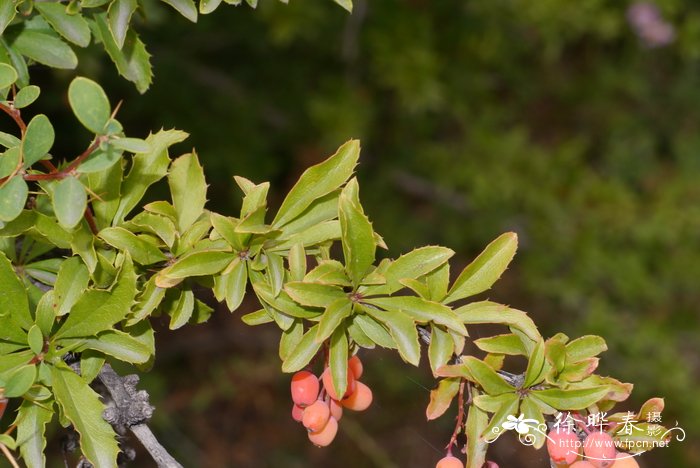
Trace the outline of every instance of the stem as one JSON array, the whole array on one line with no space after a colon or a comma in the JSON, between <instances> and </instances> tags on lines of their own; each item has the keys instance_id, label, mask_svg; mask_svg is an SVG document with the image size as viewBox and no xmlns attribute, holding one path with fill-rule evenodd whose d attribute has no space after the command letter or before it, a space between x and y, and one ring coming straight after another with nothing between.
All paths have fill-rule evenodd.
<instances>
[{"instance_id":1,"label":"stem","mask_svg":"<svg viewBox=\"0 0 700 468\"><path fill-rule=\"evenodd\" d=\"M20 468L11 452L9 450L4 444L0 443L0 451L2 451L5 456L12 466L14 468Z\"/></svg>"},{"instance_id":2,"label":"stem","mask_svg":"<svg viewBox=\"0 0 700 468\"><path fill-rule=\"evenodd\" d=\"M0 103L0 109L12 118L18 126L21 132L22 136L23 136L26 130L26 125L21 117L19 109L15 109L4 104Z\"/></svg>"},{"instance_id":3,"label":"stem","mask_svg":"<svg viewBox=\"0 0 700 468\"><path fill-rule=\"evenodd\" d=\"M454 431L446 448L451 455L451 449L453 445L456 445L458 435L461 431L462 426L464 417L464 392L466 380L461 380L458 396L458 411L457 420Z\"/></svg>"},{"instance_id":4,"label":"stem","mask_svg":"<svg viewBox=\"0 0 700 468\"><path fill-rule=\"evenodd\" d=\"M97 235L99 231L98 229L90 206L87 206L85 212L84 211L84 216L90 228L93 235Z\"/></svg>"}]
</instances>

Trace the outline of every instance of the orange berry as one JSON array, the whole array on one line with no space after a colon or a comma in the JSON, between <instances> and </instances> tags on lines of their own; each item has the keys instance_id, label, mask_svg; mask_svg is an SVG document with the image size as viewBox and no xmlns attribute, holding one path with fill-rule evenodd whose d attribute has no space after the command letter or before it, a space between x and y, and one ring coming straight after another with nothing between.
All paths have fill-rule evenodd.
<instances>
[{"instance_id":1,"label":"orange berry","mask_svg":"<svg viewBox=\"0 0 700 468\"><path fill-rule=\"evenodd\" d=\"M617 453L612 437L605 432L600 431L596 431L589 434L584 442L584 454L585 456L591 464L598 468L608 468L614 463Z\"/></svg>"},{"instance_id":2,"label":"orange berry","mask_svg":"<svg viewBox=\"0 0 700 468\"><path fill-rule=\"evenodd\" d=\"M293 404L292 409L292 417L295 421L300 422L302 421L304 410L305 409L295 404Z\"/></svg>"},{"instance_id":3,"label":"orange berry","mask_svg":"<svg viewBox=\"0 0 700 468\"><path fill-rule=\"evenodd\" d=\"M342 398L338 396L338 395L333 386L332 380L332 376L329 368L326 368L321 378L325 389L328 394L331 398L336 400L340 400L349 396L355 389L355 379L352 372L347 372L347 384L346 391Z\"/></svg>"},{"instance_id":4,"label":"orange berry","mask_svg":"<svg viewBox=\"0 0 700 468\"><path fill-rule=\"evenodd\" d=\"M341 403L336 400L332 399L329 400L329 405L331 416L333 416L338 422L341 418L343 413L343 408L341 404Z\"/></svg>"},{"instance_id":5,"label":"orange berry","mask_svg":"<svg viewBox=\"0 0 700 468\"><path fill-rule=\"evenodd\" d=\"M317 400L316 402L304 409L302 420L302 424L311 432L319 432L325 427L330 417L330 410L328 405L321 400Z\"/></svg>"},{"instance_id":6,"label":"orange berry","mask_svg":"<svg viewBox=\"0 0 700 468\"><path fill-rule=\"evenodd\" d=\"M296 405L303 407L307 406L315 402L317 399L319 391L319 380L315 375L307 371L300 371L293 375L291 383L291 391L292 399Z\"/></svg>"},{"instance_id":7,"label":"orange berry","mask_svg":"<svg viewBox=\"0 0 700 468\"><path fill-rule=\"evenodd\" d=\"M348 367L353 374L355 379L359 379L363 372L363 365L361 361L357 355L353 355L348 361Z\"/></svg>"},{"instance_id":8,"label":"orange berry","mask_svg":"<svg viewBox=\"0 0 700 468\"><path fill-rule=\"evenodd\" d=\"M616 456L615 462L613 463L612 468L639 468L639 464L637 462L635 457L631 454L622 452L618 452Z\"/></svg>"},{"instance_id":9,"label":"orange berry","mask_svg":"<svg viewBox=\"0 0 700 468\"><path fill-rule=\"evenodd\" d=\"M556 464L570 464L576 461L581 443L577 436L572 432L564 428L557 428L549 432L547 436L547 450L552 461Z\"/></svg>"},{"instance_id":10,"label":"orange berry","mask_svg":"<svg viewBox=\"0 0 700 468\"><path fill-rule=\"evenodd\" d=\"M451 455L449 455L438 461L435 468L464 468L464 463L459 459Z\"/></svg>"},{"instance_id":11,"label":"orange berry","mask_svg":"<svg viewBox=\"0 0 700 468\"><path fill-rule=\"evenodd\" d=\"M342 406L350 410L357 411L364 411L371 405L373 397L371 389L363 383L358 381L356 384L356 390L348 397L341 401Z\"/></svg>"},{"instance_id":12,"label":"orange berry","mask_svg":"<svg viewBox=\"0 0 700 468\"><path fill-rule=\"evenodd\" d=\"M338 427L338 422L331 416L323 429L318 432L309 432L308 435L309 440L317 446L322 447L328 446L332 442L335 437L337 433Z\"/></svg>"}]
</instances>

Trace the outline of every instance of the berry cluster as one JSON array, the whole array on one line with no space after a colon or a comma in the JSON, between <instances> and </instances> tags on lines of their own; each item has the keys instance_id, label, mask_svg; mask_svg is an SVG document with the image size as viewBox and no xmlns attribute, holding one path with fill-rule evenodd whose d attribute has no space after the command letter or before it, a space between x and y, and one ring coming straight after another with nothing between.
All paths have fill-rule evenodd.
<instances>
[{"instance_id":1,"label":"berry cluster","mask_svg":"<svg viewBox=\"0 0 700 468\"><path fill-rule=\"evenodd\" d=\"M338 429L338 421L342 416L343 408L355 411L362 411L368 408L372 401L372 393L369 387L358 380L363 372L363 364L357 356L353 356L348 361L348 372L347 391L340 397L335 390L333 384L330 370L327 366L320 378L308 371L300 371L294 374L291 383L291 393L293 402L292 417L296 422L301 422L308 431L309 440L317 446L322 447L329 445L335 437Z\"/></svg>"},{"instance_id":2,"label":"berry cluster","mask_svg":"<svg viewBox=\"0 0 700 468\"><path fill-rule=\"evenodd\" d=\"M547 449L553 464L560 468L639 468L637 461L627 453L617 451L612 437L605 431L593 431L585 435L583 444L575 431L562 428L558 428L549 432L547 440ZM583 454L579 451L583 448Z\"/></svg>"}]
</instances>

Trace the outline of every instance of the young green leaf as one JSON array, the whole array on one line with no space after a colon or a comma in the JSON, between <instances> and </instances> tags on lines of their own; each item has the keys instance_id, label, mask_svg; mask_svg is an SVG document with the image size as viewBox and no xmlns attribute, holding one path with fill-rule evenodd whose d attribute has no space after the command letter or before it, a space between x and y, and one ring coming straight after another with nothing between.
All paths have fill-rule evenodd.
<instances>
[{"instance_id":1,"label":"young green leaf","mask_svg":"<svg viewBox=\"0 0 700 468\"><path fill-rule=\"evenodd\" d=\"M466 356L462 358L462 363L473 377L474 381L480 385L487 394L492 395L498 395L506 393L515 392L515 388L506 382L489 366L482 361L472 356Z\"/></svg>"},{"instance_id":2,"label":"young green leaf","mask_svg":"<svg viewBox=\"0 0 700 468\"><path fill-rule=\"evenodd\" d=\"M339 148L337 152L326 160L307 169L300 177L283 202L272 224L275 227L279 228L284 226L304 212L314 201L334 191L347 181L352 174L359 158L360 146L359 141L351 140Z\"/></svg>"},{"instance_id":3,"label":"young green leaf","mask_svg":"<svg viewBox=\"0 0 700 468\"><path fill-rule=\"evenodd\" d=\"M545 345L544 341L541 337L537 342L532 352L529 357L528 364L525 375L523 386L528 387L535 385L543 381L549 368L545 359Z\"/></svg>"},{"instance_id":4,"label":"young green leaf","mask_svg":"<svg viewBox=\"0 0 700 468\"><path fill-rule=\"evenodd\" d=\"M87 207L87 193L82 183L75 177L69 176L57 182L54 188L52 200L55 215L61 226L67 229L73 229L82 219Z\"/></svg>"},{"instance_id":5,"label":"young green leaf","mask_svg":"<svg viewBox=\"0 0 700 468\"><path fill-rule=\"evenodd\" d=\"M61 407L63 415L72 423L74 428L80 435L80 448L83 454L90 463L101 468L117 468L117 456L119 450L114 431L110 425L103 419L102 414L105 408L101 402L98 394L79 376L70 369L63 366L50 366L52 386L56 400Z\"/></svg>"},{"instance_id":6,"label":"young green leaf","mask_svg":"<svg viewBox=\"0 0 700 468\"><path fill-rule=\"evenodd\" d=\"M541 336L536 326L532 320L525 312L510 308L507 306L487 301L471 303L454 310L465 324L483 324L490 323L507 325L521 331L530 339L535 342L539 340Z\"/></svg>"},{"instance_id":7,"label":"young green leaf","mask_svg":"<svg viewBox=\"0 0 700 468\"><path fill-rule=\"evenodd\" d=\"M454 343L448 332L443 330L438 325L432 325L431 330L431 338L429 346L429 362L434 375L436 375L437 369L446 364L452 356L454 352Z\"/></svg>"},{"instance_id":8,"label":"young green leaf","mask_svg":"<svg viewBox=\"0 0 700 468\"><path fill-rule=\"evenodd\" d=\"M128 30L131 17L138 5L136 0L113 0L108 9L108 16L109 28L116 44L119 49L123 48Z\"/></svg>"},{"instance_id":9,"label":"young green leaf","mask_svg":"<svg viewBox=\"0 0 700 468\"><path fill-rule=\"evenodd\" d=\"M363 314L355 314L353 317L353 323L358 325L365 335L375 343L380 346L391 349L396 349L397 345L388 330L379 322L370 316Z\"/></svg>"},{"instance_id":10,"label":"young green leaf","mask_svg":"<svg viewBox=\"0 0 700 468\"><path fill-rule=\"evenodd\" d=\"M215 278L215 284L219 285L223 293L220 299L218 296L216 300L225 300L228 309L232 312L236 310L241 304L245 296L247 281L247 268L246 263L239 258L235 258L232 262L233 267L230 266L226 268L226 272L220 276Z\"/></svg>"},{"instance_id":11,"label":"young green leaf","mask_svg":"<svg viewBox=\"0 0 700 468\"><path fill-rule=\"evenodd\" d=\"M28 187L21 175L17 175L5 182L0 188L0 222L9 222L17 218L21 214L26 202L28 194Z\"/></svg>"},{"instance_id":12,"label":"young green leaf","mask_svg":"<svg viewBox=\"0 0 700 468\"><path fill-rule=\"evenodd\" d=\"M55 137L54 129L48 118L43 114L38 114L28 124L22 140L22 151L24 167L28 168L41 159L46 155L53 145Z\"/></svg>"},{"instance_id":13,"label":"young green leaf","mask_svg":"<svg viewBox=\"0 0 700 468\"><path fill-rule=\"evenodd\" d=\"M81 47L86 47L90 44L91 34L89 26L81 14L67 14L66 7L63 3L37 2L33 5L48 23L65 39Z\"/></svg>"},{"instance_id":14,"label":"young green leaf","mask_svg":"<svg viewBox=\"0 0 700 468\"><path fill-rule=\"evenodd\" d=\"M316 342L315 338L316 336L318 327L314 326L307 331L294 349L283 362L282 367L282 371L286 373L296 372L306 366L316 354L320 348L321 343Z\"/></svg>"},{"instance_id":15,"label":"young green leaf","mask_svg":"<svg viewBox=\"0 0 700 468\"><path fill-rule=\"evenodd\" d=\"M338 213L341 229L342 244L347 274L350 278L354 286L358 286L368 271L375 259L376 243L372 226L369 220L364 214L360 206L354 203L347 193L353 185L351 181L342 192L339 199Z\"/></svg>"},{"instance_id":16,"label":"young green leaf","mask_svg":"<svg viewBox=\"0 0 700 468\"><path fill-rule=\"evenodd\" d=\"M455 281L445 299L445 303L451 303L464 298L472 296L487 290L500 278L515 254L517 247L517 235L513 233L505 233L489 244L484 250L471 264L466 267Z\"/></svg>"},{"instance_id":17,"label":"young green leaf","mask_svg":"<svg viewBox=\"0 0 700 468\"><path fill-rule=\"evenodd\" d=\"M30 85L22 88L16 94L14 99L13 104L16 109L21 109L26 107L30 105L39 97L40 93L40 88L34 85Z\"/></svg>"},{"instance_id":18,"label":"young green leaf","mask_svg":"<svg viewBox=\"0 0 700 468\"><path fill-rule=\"evenodd\" d=\"M177 215L178 227L181 233L188 229L197 219L202 214L206 200L206 191L207 187L202 167L199 162L196 154L192 153L180 157L172 163L168 176L168 182L172 194L173 204Z\"/></svg>"},{"instance_id":19,"label":"young green leaf","mask_svg":"<svg viewBox=\"0 0 700 468\"><path fill-rule=\"evenodd\" d=\"M84 127L96 134L104 134L108 122L110 118L111 108L109 101L102 87L97 83L87 78L81 77L77 77L71 83L69 87L68 94L69 103L73 112Z\"/></svg>"},{"instance_id":20,"label":"young green leaf","mask_svg":"<svg viewBox=\"0 0 700 468\"><path fill-rule=\"evenodd\" d=\"M388 293L393 293L401 288L400 280L407 279L416 279L431 272L445 263L454 255L454 251L445 247L435 246L428 246L419 248L401 256L390 265L384 274L387 282Z\"/></svg>"},{"instance_id":21,"label":"young green leaf","mask_svg":"<svg viewBox=\"0 0 700 468\"><path fill-rule=\"evenodd\" d=\"M566 352L568 359L572 361L572 362L595 356L607 350L607 345L605 341L602 337L594 335L588 335L577 338L566 344Z\"/></svg>"},{"instance_id":22,"label":"young green leaf","mask_svg":"<svg viewBox=\"0 0 700 468\"><path fill-rule=\"evenodd\" d=\"M345 327L337 327L331 336L329 346L329 355L328 362L332 379L332 385L337 395L341 396L346 394L348 379L348 342Z\"/></svg>"},{"instance_id":23,"label":"young green leaf","mask_svg":"<svg viewBox=\"0 0 700 468\"><path fill-rule=\"evenodd\" d=\"M349 316L352 310L352 304L347 297L337 299L328 305L320 319L318 326L318 333L316 339L319 342L324 342L339 326L344 319Z\"/></svg>"},{"instance_id":24,"label":"young green leaf","mask_svg":"<svg viewBox=\"0 0 700 468\"><path fill-rule=\"evenodd\" d=\"M406 314L398 310L391 310L383 311L368 307L362 309L376 320L382 323L389 329L391 336L396 344L400 355L405 361L417 367L420 360L420 346L418 338L418 333L414 321Z\"/></svg>"}]
</instances>

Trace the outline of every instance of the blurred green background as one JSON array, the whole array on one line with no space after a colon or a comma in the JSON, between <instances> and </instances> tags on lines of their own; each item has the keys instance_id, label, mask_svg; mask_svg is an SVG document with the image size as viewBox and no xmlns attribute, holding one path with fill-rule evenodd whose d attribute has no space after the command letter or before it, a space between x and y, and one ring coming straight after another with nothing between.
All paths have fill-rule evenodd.
<instances>
[{"instance_id":1,"label":"blurred green background","mask_svg":"<svg viewBox=\"0 0 700 468\"><path fill-rule=\"evenodd\" d=\"M675 30L671 42L652 47L627 20L631 1L582 0L356 1L352 17L329 1L291 1L289 5L263 0L257 10L224 6L194 26L160 4L146 2L140 31L153 56L156 76L152 89L141 98L127 82L118 79L109 61L95 50L84 51L79 72L102 81L113 100L124 99L120 117L128 133L140 137L161 126L182 128L192 135L180 152L196 147L210 181L210 207L233 215L240 200L231 175L272 182L274 203L278 203L303 169L330 154L348 138L361 138L363 147L359 176L365 208L395 257L416 246L439 243L457 250L452 272L457 272L499 233L513 229L520 237L520 251L501 283L484 296L528 311L547 337L561 330L573 337L593 333L605 336L611 349L603 355L600 372L635 384L630 409L655 396L666 397L665 424L683 426L689 437L641 458L642 466L700 466L698 384L700 340L700 3L677 0L658 0L660 18ZM451 433L454 411L435 423L425 423L424 410L433 381L428 368L411 369L390 352L365 353L366 380L375 391L376 403L368 413L343 416L339 438L327 450L311 447L302 428L289 417L288 376L280 375L275 327L248 329L223 309L208 324L172 333L160 333L155 370L143 379L158 408L153 429L187 467L427 467L437 462ZM39 103L66 122L58 141L66 154L78 154L89 136L77 135L63 96L70 74L39 76L45 92ZM522 447L513 438L503 437L489 457L506 467L549 466L545 452ZM145 455L138 466L152 466Z\"/></svg>"}]
</instances>

